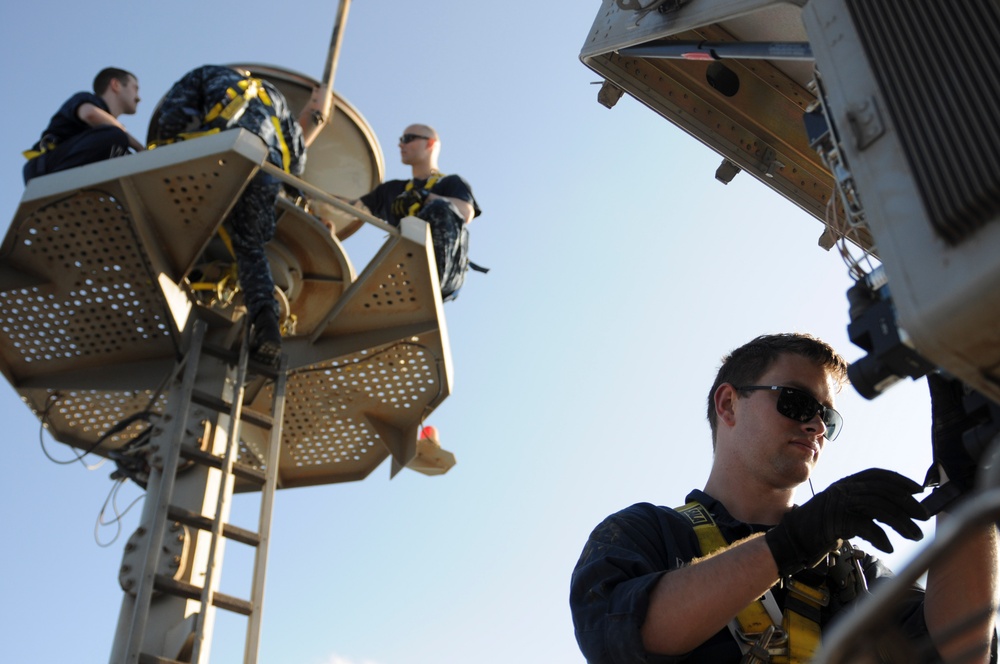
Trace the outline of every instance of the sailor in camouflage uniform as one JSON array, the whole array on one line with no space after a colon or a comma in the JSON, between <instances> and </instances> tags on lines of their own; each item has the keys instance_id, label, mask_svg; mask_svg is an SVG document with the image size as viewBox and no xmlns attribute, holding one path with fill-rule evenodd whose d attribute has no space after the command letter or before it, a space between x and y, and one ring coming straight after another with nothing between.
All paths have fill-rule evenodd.
<instances>
[{"instance_id":1,"label":"sailor in camouflage uniform","mask_svg":"<svg viewBox=\"0 0 1000 664\"><path fill-rule=\"evenodd\" d=\"M163 99L156 122L156 138L160 143L197 137L206 134L238 127L251 131L266 143L269 150L268 161L297 177L303 172L306 158L302 129L290 110L284 97L271 83L227 67L206 64L189 72L176 82ZM276 223L275 205L281 184L277 179L263 172L259 172L248 184L227 218L237 263L238 276L249 318L252 323L251 352L256 360L270 364L277 363L281 341L278 319L279 309L273 295L274 284L264 247L274 234Z\"/></svg>"},{"instance_id":2,"label":"sailor in camouflage uniform","mask_svg":"<svg viewBox=\"0 0 1000 664\"><path fill-rule=\"evenodd\" d=\"M455 298L469 267L484 271L481 267L472 265L468 259L468 231L466 227L481 211L468 182L459 175L441 173L437 166L440 144L438 134L432 127L416 123L406 128L399 140L401 162L411 167L412 176L410 180L388 180L358 200L373 215L397 227L403 217L414 216L427 221L430 226L433 246L437 265L442 299L446 301Z\"/></svg>"}]
</instances>

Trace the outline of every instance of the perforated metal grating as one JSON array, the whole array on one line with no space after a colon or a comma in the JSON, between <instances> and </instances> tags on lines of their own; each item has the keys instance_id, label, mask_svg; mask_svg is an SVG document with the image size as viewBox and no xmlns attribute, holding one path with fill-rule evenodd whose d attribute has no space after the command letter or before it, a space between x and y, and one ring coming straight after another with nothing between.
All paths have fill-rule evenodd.
<instances>
[{"instance_id":1,"label":"perforated metal grating","mask_svg":"<svg viewBox=\"0 0 1000 664\"><path fill-rule=\"evenodd\" d=\"M169 333L156 290L150 287L150 274L132 231L127 213L115 196L99 191L85 191L43 207L25 219L18 228L19 259L43 267L45 272L59 275L59 283L10 290L2 294L2 331L11 339L15 357L6 358L12 363L50 362L91 356L96 359L127 348L133 353L138 345L160 342Z\"/></svg>"},{"instance_id":2,"label":"perforated metal grating","mask_svg":"<svg viewBox=\"0 0 1000 664\"><path fill-rule=\"evenodd\" d=\"M379 349L362 351L349 356L296 371L289 376L283 425L281 471L286 484L294 484L297 476L322 476L327 481L348 481L365 476L389 455L381 438L368 421L367 415L398 424L420 420L441 392L440 367L432 352L420 343L404 342ZM241 461L260 467L261 451L242 445ZM268 386L255 400L252 408L263 410L273 396Z\"/></svg>"},{"instance_id":3,"label":"perforated metal grating","mask_svg":"<svg viewBox=\"0 0 1000 664\"><path fill-rule=\"evenodd\" d=\"M397 262L392 266L388 266L378 285L377 289L370 293L369 297L362 305L367 309L374 309L407 306L412 309L418 305L418 292L412 280L409 270L410 260ZM411 260L414 256L413 252L407 252L406 258Z\"/></svg>"},{"instance_id":4,"label":"perforated metal grating","mask_svg":"<svg viewBox=\"0 0 1000 664\"><path fill-rule=\"evenodd\" d=\"M115 449L132 439L146 427L148 422L155 422L166 406L166 396L149 391L127 392L112 392L93 390L82 390L52 391L36 390L26 397L35 405L36 413L45 425L60 432L60 438L86 449L100 441L103 449ZM133 415L144 412L150 413L150 418L138 420L105 439L100 439L117 425Z\"/></svg>"},{"instance_id":5,"label":"perforated metal grating","mask_svg":"<svg viewBox=\"0 0 1000 664\"><path fill-rule=\"evenodd\" d=\"M163 177L162 182L165 194L157 200L167 204L173 203L175 213L172 218L186 226L192 224L192 218L199 216L200 207L206 203L207 197L212 196L213 181L219 178L221 173L218 169L210 172L203 171L172 177ZM220 165L225 166L225 161L220 159Z\"/></svg>"},{"instance_id":6,"label":"perforated metal grating","mask_svg":"<svg viewBox=\"0 0 1000 664\"><path fill-rule=\"evenodd\" d=\"M202 139L38 179L29 186L0 252L0 358L6 377L58 441L106 455L131 441L166 409L167 394L158 394L184 355L186 336L174 332L200 312L183 308L189 292L164 280L181 280L209 242L219 222L254 171L254 151L266 154L262 142L243 134ZM358 280L339 246L316 220L298 214L298 225L284 225L284 248L306 285L292 303L310 316L283 344L291 366L281 440L280 486L302 486L362 479L391 454L405 464L416 425L450 392L450 356L440 302L434 295L434 262L426 224L417 220L389 238ZM240 461L260 468L271 433L252 423L241 432ZM211 312L209 334L223 351L236 337L229 319ZM270 415L271 393L265 386L245 408ZM259 490L259 485L249 481L238 490Z\"/></svg>"}]
</instances>

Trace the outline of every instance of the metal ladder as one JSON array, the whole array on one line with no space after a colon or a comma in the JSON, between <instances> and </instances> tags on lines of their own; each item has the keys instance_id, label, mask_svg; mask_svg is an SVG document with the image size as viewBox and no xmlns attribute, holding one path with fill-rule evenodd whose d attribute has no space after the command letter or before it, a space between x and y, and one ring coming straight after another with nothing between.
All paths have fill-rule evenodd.
<instances>
[{"instance_id":1,"label":"metal ladder","mask_svg":"<svg viewBox=\"0 0 1000 664\"><path fill-rule=\"evenodd\" d=\"M152 459L150 465L160 470L158 483L150 479L142 525L148 529L142 576L135 589L131 620L126 617L125 602L112 660L139 664L208 663L215 607L248 617L244 663L257 662L273 504L277 486L281 431L287 375L287 356L282 354L278 368L255 367L255 371L274 380L271 417L243 409L249 359L247 339L241 343L238 355L205 344L206 323L196 320L179 390L171 396L165 419L174 421L163 455ZM243 599L218 592L224 549L222 537L255 547L250 599ZM257 533L227 523L236 478L261 485L259 523ZM205 470L206 479L214 469L222 476L214 481L206 480L201 502L209 507L214 497L214 510L195 510L175 504L177 478L182 463ZM242 426L246 421L270 432L264 471L237 462ZM219 440L209 452L190 442L192 408L216 413L227 427L224 444ZM197 613L187 618L184 608L151 617L160 594L201 603ZM204 576L201 584L178 580L163 570L183 557L208 561L187 572L191 576ZM168 561L168 536L183 539L184 535L170 535L185 527L209 537L194 535L199 543ZM168 656L165 634L179 630L186 636L183 647ZM216 420L203 433L210 444L212 432L220 433ZM199 390L205 382L222 390ZM152 450L154 454L164 448L162 444ZM119 642L128 643L123 649L116 648ZM114 656L115 651L123 652L124 658Z\"/></svg>"}]
</instances>

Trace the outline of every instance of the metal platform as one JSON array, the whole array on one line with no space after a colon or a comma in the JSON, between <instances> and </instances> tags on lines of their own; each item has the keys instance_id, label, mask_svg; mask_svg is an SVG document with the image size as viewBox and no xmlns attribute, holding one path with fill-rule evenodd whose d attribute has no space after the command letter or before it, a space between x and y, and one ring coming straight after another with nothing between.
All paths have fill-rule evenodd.
<instances>
[{"instance_id":1,"label":"metal platform","mask_svg":"<svg viewBox=\"0 0 1000 664\"><path fill-rule=\"evenodd\" d=\"M57 440L103 456L123 446L164 410L164 389L186 351L193 318L209 321L209 342L224 352L241 331L239 308L218 310L200 304L186 281L247 181L265 164L266 147L255 135L237 130L38 178L30 182L0 250L0 370ZM451 392L451 360L428 226L417 220L405 220L358 277L338 240L308 212L284 202L275 239L268 247L277 283L282 287L296 326L284 343L289 358L288 405L282 442L279 487L350 481L365 477L388 456L393 456L393 473L414 458L418 425ZM254 437L252 425L240 446L244 463L265 458L266 436ZM248 386L247 409L268 401L270 384L261 377ZM146 413L121 431L112 431L119 423Z\"/></svg>"},{"instance_id":2,"label":"metal platform","mask_svg":"<svg viewBox=\"0 0 1000 664\"><path fill-rule=\"evenodd\" d=\"M796 59L665 58L654 55L658 46L683 43L765 44L807 42L799 3L776 0L654 0L644 3L604 0L580 53L581 62L605 78L607 85L628 93L720 154L725 158L830 227L819 240L828 249L846 228L842 217L827 210L833 188L833 176L808 142L802 116L817 99L811 85L813 62ZM859 231L850 237L861 246L870 247L870 235Z\"/></svg>"}]
</instances>

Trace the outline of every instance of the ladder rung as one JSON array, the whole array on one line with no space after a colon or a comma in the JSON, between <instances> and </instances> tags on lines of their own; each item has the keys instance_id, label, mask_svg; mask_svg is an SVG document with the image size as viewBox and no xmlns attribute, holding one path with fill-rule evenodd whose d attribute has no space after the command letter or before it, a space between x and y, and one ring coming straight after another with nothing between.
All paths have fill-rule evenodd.
<instances>
[{"instance_id":1,"label":"ladder rung","mask_svg":"<svg viewBox=\"0 0 1000 664\"><path fill-rule=\"evenodd\" d=\"M168 518L205 531L210 531L214 525L212 519L200 514L172 505L168 509ZM254 532L225 522L222 526L222 535L230 539L255 547L260 545L260 536Z\"/></svg>"},{"instance_id":2,"label":"ladder rung","mask_svg":"<svg viewBox=\"0 0 1000 664\"><path fill-rule=\"evenodd\" d=\"M202 588L189 583L178 581L163 575L155 575L154 589L170 594L192 600L200 600ZM253 611L252 604L248 601L221 593L215 592L212 603L216 607L246 616L252 615Z\"/></svg>"},{"instance_id":3,"label":"ladder rung","mask_svg":"<svg viewBox=\"0 0 1000 664\"><path fill-rule=\"evenodd\" d=\"M222 458L189 445L182 445L180 452L181 456L188 460L221 470L222 466ZM237 463L233 463L233 474L238 477L258 484L263 485L266 479L264 471L252 467L245 464Z\"/></svg>"},{"instance_id":4,"label":"ladder rung","mask_svg":"<svg viewBox=\"0 0 1000 664\"><path fill-rule=\"evenodd\" d=\"M221 413L229 413L231 408L231 404L220 398L201 392L194 390L192 393L192 402L212 409ZM249 409L245 408L241 410L241 419L246 422L260 427L265 429L269 429L273 426L273 421L271 417Z\"/></svg>"}]
</instances>

